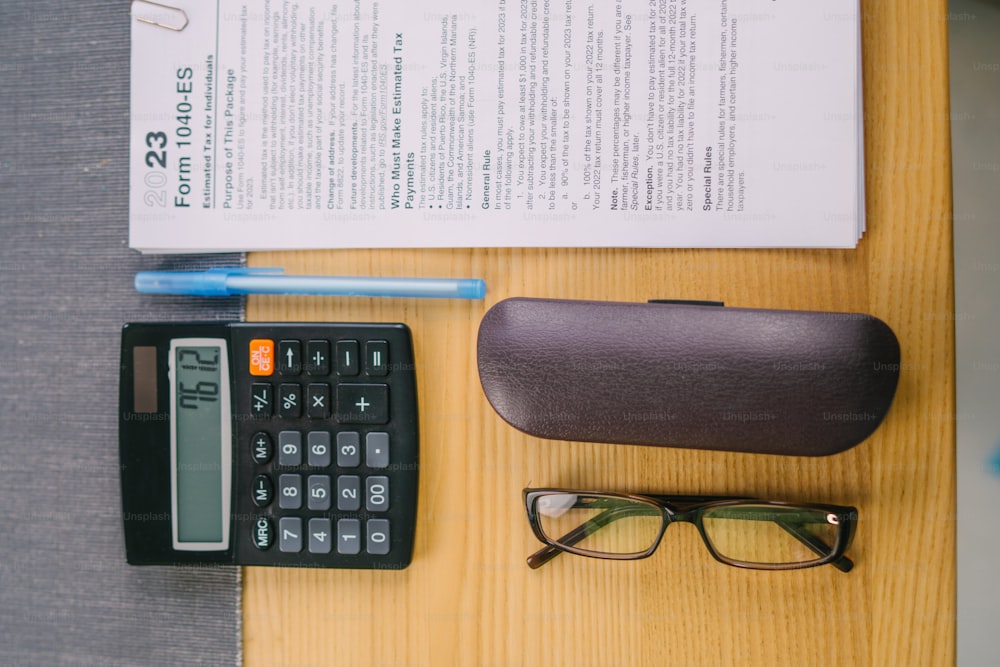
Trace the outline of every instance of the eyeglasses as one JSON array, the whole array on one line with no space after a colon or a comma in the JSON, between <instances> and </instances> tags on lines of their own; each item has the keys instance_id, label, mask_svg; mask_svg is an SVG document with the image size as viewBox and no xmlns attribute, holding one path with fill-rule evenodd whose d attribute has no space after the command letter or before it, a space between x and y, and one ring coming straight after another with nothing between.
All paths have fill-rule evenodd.
<instances>
[{"instance_id":1,"label":"eyeglasses","mask_svg":"<svg viewBox=\"0 0 1000 667\"><path fill-rule=\"evenodd\" d=\"M715 497L623 494L557 489L524 489L524 499L530 524L536 537L547 545L527 558L527 563L534 570L564 551L588 557L623 560L646 558L655 551L667 527L673 522L689 522L697 527L711 555L720 562L742 568L776 570L807 568L829 563L845 573L852 569L854 563L844 555L852 539L858 515L854 507L819 504L801 504L733 497Z\"/></svg>"}]
</instances>

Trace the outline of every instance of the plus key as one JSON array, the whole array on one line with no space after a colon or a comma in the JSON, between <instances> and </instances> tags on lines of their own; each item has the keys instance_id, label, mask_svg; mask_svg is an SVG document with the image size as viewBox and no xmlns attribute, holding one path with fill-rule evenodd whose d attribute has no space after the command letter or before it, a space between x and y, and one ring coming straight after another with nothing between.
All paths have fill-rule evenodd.
<instances>
[{"instance_id":1,"label":"plus key","mask_svg":"<svg viewBox=\"0 0 1000 667\"><path fill-rule=\"evenodd\" d=\"M336 418L339 423L348 424L386 424L389 419L389 406L388 385L382 384L341 384L337 386Z\"/></svg>"}]
</instances>

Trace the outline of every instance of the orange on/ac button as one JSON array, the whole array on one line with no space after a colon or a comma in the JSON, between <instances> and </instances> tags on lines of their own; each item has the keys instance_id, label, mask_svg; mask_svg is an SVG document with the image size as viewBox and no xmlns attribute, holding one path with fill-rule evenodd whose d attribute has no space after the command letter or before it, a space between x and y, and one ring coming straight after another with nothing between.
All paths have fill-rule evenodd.
<instances>
[{"instance_id":1,"label":"orange on/ac button","mask_svg":"<svg viewBox=\"0 0 1000 667\"><path fill-rule=\"evenodd\" d=\"M250 374L254 376L269 376L273 374L274 370L275 347L273 340L267 339L252 339L250 342Z\"/></svg>"}]
</instances>

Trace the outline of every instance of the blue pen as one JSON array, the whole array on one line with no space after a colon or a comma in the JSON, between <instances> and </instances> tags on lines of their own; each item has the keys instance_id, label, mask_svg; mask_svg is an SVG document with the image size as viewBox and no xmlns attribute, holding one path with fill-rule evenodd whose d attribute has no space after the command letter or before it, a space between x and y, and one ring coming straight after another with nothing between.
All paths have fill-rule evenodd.
<instances>
[{"instance_id":1,"label":"blue pen","mask_svg":"<svg viewBox=\"0 0 1000 667\"><path fill-rule=\"evenodd\" d=\"M301 276L284 275L283 268L215 268L202 271L140 271L135 276L135 288L142 293L202 296L224 296L254 294L444 298L483 299L486 291L485 281L478 279L459 279L379 277Z\"/></svg>"}]
</instances>

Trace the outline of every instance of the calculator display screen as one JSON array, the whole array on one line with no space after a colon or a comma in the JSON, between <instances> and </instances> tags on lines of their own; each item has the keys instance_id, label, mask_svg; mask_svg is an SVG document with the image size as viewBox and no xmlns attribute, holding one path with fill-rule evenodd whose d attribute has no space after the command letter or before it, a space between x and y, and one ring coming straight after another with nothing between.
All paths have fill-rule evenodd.
<instances>
[{"instance_id":1,"label":"calculator display screen","mask_svg":"<svg viewBox=\"0 0 1000 667\"><path fill-rule=\"evenodd\" d=\"M220 550L228 547L229 505L231 478L231 427L230 384L226 341L219 339L173 339L170 352L172 501L174 549L183 550Z\"/></svg>"}]
</instances>

